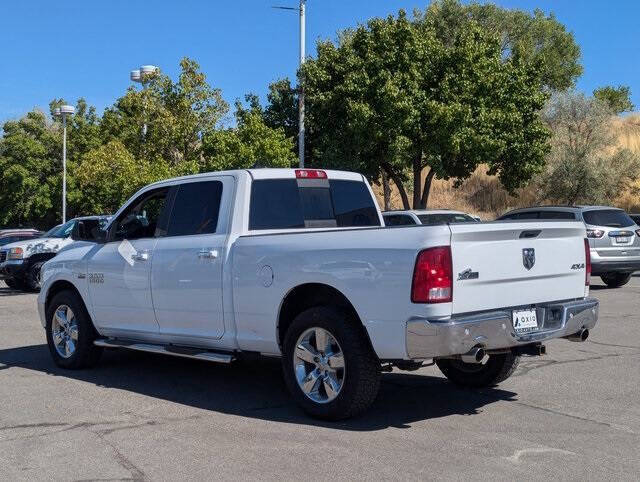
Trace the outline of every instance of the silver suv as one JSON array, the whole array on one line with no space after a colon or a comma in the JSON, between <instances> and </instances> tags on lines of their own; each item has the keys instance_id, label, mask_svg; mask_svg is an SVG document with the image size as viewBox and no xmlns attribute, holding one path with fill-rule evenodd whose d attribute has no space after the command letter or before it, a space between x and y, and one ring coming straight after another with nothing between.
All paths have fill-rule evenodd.
<instances>
[{"instance_id":1,"label":"silver suv","mask_svg":"<svg viewBox=\"0 0 640 482\"><path fill-rule=\"evenodd\" d=\"M501 216L498 220L533 220L538 219L542 221L557 220L576 220L584 222L589 242L592 268L592 274L600 277L605 284L610 287L619 287L628 283L633 272L640 270L640 228L629 215L621 209L604 206L539 206L513 210Z\"/></svg>"}]
</instances>

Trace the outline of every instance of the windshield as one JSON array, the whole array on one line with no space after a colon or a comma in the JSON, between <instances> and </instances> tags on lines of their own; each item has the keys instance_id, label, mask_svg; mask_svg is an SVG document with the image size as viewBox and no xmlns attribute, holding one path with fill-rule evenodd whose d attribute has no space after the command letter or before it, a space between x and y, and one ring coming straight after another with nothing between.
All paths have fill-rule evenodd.
<instances>
[{"instance_id":1,"label":"windshield","mask_svg":"<svg viewBox=\"0 0 640 482\"><path fill-rule=\"evenodd\" d=\"M417 215L423 225L445 224L450 223L477 222L477 220L468 215L460 213L436 213L432 214L427 214Z\"/></svg>"},{"instance_id":2,"label":"windshield","mask_svg":"<svg viewBox=\"0 0 640 482\"><path fill-rule=\"evenodd\" d=\"M623 211L618 209L599 209L597 210L585 211L583 214L584 222L590 225L611 227L620 228L632 226L636 223Z\"/></svg>"},{"instance_id":3,"label":"windshield","mask_svg":"<svg viewBox=\"0 0 640 482\"><path fill-rule=\"evenodd\" d=\"M53 228L46 233L43 237L58 238L65 238L70 236L72 230L76 220L71 220L63 224L59 225Z\"/></svg>"}]
</instances>

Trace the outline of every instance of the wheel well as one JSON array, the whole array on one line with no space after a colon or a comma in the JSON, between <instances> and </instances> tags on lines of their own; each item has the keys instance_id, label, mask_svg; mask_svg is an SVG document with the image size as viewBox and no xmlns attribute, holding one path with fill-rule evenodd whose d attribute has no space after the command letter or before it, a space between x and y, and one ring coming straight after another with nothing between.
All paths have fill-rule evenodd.
<instances>
[{"instance_id":1,"label":"wheel well","mask_svg":"<svg viewBox=\"0 0 640 482\"><path fill-rule=\"evenodd\" d=\"M84 301L81 295L75 286L71 282L63 280L60 280L53 283L49 289L47 293L45 305L45 313L48 311L50 303L54 296L63 291L67 290L75 292L84 305ZM88 312L85 305L84 307L88 314Z\"/></svg>"},{"instance_id":2,"label":"wheel well","mask_svg":"<svg viewBox=\"0 0 640 482\"><path fill-rule=\"evenodd\" d=\"M278 343L281 348L286 333L290 325L298 314L310 308L317 306L336 306L341 308L348 312L354 320L357 320L368 343L371 347L371 342L365 329L354 307L344 295L338 290L328 285L316 283L307 283L309 284L300 285L291 290L285 297L282 303L278 319Z\"/></svg>"}]
</instances>

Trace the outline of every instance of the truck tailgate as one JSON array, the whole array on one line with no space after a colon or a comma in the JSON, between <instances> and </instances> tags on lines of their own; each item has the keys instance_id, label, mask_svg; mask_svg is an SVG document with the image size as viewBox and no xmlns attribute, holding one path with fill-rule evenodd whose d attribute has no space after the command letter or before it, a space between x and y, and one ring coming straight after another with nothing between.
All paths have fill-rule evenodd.
<instances>
[{"instance_id":1,"label":"truck tailgate","mask_svg":"<svg viewBox=\"0 0 640 482\"><path fill-rule=\"evenodd\" d=\"M453 271L453 294L452 313L463 313L585 297L585 254L584 239L586 235L584 224L577 222L494 222L478 224L450 224Z\"/></svg>"}]
</instances>

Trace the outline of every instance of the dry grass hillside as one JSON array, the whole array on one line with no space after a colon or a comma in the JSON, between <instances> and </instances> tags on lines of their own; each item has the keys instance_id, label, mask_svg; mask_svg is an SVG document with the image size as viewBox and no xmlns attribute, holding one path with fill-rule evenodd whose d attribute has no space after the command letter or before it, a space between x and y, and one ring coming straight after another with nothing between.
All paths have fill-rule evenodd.
<instances>
[{"instance_id":1,"label":"dry grass hillside","mask_svg":"<svg viewBox=\"0 0 640 482\"><path fill-rule=\"evenodd\" d=\"M497 178L486 174L486 166L480 166L475 173L458 188L454 188L454 181L434 180L428 204L429 208L444 208L461 210L475 214L486 220L492 219L510 209L545 202L537 199L535 187L531 186L519 190L516 196L510 196L501 186ZM627 148L640 155L640 112L623 117L616 117L612 119L612 126L618 133L620 145ZM640 178L630 189L622 193L615 202L616 205L629 211L640 212L640 199L636 194L640 189ZM393 209L402 209L402 203L395 186L391 183L392 190L391 203ZM381 185L373 187L381 207L383 204L383 197Z\"/></svg>"}]
</instances>

